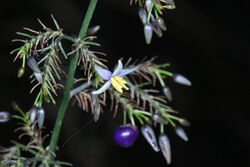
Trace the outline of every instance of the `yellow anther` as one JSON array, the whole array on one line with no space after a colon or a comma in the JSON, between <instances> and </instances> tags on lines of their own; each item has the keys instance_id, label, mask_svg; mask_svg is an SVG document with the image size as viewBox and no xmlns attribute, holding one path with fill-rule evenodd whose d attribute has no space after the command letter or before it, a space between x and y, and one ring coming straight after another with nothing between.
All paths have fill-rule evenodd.
<instances>
[{"instance_id":1,"label":"yellow anther","mask_svg":"<svg viewBox=\"0 0 250 167\"><path fill-rule=\"evenodd\" d=\"M123 88L127 90L129 89L125 84L127 83L124 79L118 76L115 76L111 78L111 83L112 85L118 92L123 93L122 87Z\"/></svg>"}]
</instances>

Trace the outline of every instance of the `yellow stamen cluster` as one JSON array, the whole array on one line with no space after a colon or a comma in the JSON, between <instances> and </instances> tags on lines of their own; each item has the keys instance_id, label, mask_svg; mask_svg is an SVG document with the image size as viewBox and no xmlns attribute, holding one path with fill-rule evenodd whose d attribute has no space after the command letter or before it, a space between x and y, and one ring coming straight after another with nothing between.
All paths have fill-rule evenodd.
<instances>
[{"instance_id":1,"label":"yellow stamen cluster","mask_svg":"<svg viewBox=\"0 0 250 167\"><path fill-rule=\"evenodd\" d=\"M123 88L127 90L130 89L126 86L127 82L121 77L117 76L113 76L111 79L111 83L112 85L118 92L123 93Z\"/></svg>"}]
</instances>

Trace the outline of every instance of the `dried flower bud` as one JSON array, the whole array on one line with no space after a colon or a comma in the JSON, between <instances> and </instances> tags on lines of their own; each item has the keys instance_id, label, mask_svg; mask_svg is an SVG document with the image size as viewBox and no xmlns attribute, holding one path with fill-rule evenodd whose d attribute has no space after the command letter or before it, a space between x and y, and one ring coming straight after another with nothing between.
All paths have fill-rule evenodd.
<instances>
[{"instance_id":1,"label":"dried flower bud","mask_svg":"<svg viewBox=\"0 0 250 167\"><path fill-rule=\"evenodd\" d=\"M174 0L164 0L165 4L166 3L165 7L168 9L175 9L176 6Z\"/></svg>"},{"instance_id":2,"label":"dried flower bud","mask_svg":"<svg viewBox=\"0 0 250 167\"><path fill-rule=\"evenodd\" d=\"M152 120L158 123L162 124L166 124L167 123L165 119L164 121L164 118L157 114L153 114L152 116Z\"/></svg>"},{"instance_id":3,"label":"dried flower bud","mask_svg":"<svg viewBox=\"0 0 250 167\"><path fill-rule=\"evenodd\" d=\"M171 162L171 151L170 142L166 134L161 134L159 137L159 145L163 155L165 158L167 162L167 164L170 164Z\"/></svg>"},{"instance_id":4,"label":"dried flower bud","mask_svg":"<svg viewBox=\"0 0 250 167\"><path fill-rule=\"evenodd\" d=\"M175 130L176 134L182 139L185 141L188 141L188 137L183 128L181 127L176 127Z\"/></svg>"},{"instance_id":5,"label":"dried flower bud","mask_svg":"<svg viewBox=\"0 0 250 167\"><path fill-rule=\"evenodd\" d=\"M190 86L192 85L191 81L187 79L187 78L180 74L175 74L173 78L175 82L183 85Z\"/></svg>"},{"instance_id":6,"label":"dried flower bud","mask_svg":"<svg viewBox=\"0 0 250 167\"><path fill-rule=\"evenodd\" d=\"M148 12L150 12L151 8L152 10L153 4L152 0L146 0L145 2L145 6Z\"/></svg>"},{"instance_id":7,"label":"dried flower bud","mask_svg":"<svg viewBox=\"0 0 250 167\"><path fill-rule=\"evenodd\" d=\"M152 127L151 127L147 125L143 125L145 126L141 127L141 131L144 137L154 150L155 151L157 152L160 151L158 146L154 131L153 131Z\"/></svg>"},{"instance_id":8,"label":"dried flower bud","mask_svg":"<svg viewBox=\"0 0 250 167\"><path fill-rule=\"evenodd\" d=\"M1 111L0 112L0 123L4 123L9 121L10 120L10 116L9 112Z\"/></svg>"},{"instance_id":9,"label":"dried flower bud","mask_svg":"<svg viewBox=\"0 0 250 167\"><path fill-rule=\"evenodd\" d=\"M38 127L41 129L42 129L44 123L45 117L45 112L43 108L42 107L38 109L37 112Z\"/></svg>"},{"instance_id":10,"label":"dried flower bud","mask_svg":"<svg viewBox=\"0 0 250 167\"><path fill-rule=\"evenodd\" d=\"M144 26L147 22L147 14L145 9L140 7L138 11L138 14L141 21Z\"/></svg>"},{"instance_id":11,"label":"dried flower bud","mask_svg":"<svg viewBox=\"0 0 250 167\"><path fill-rule=\"evenodd\" d=\"M190 126L190 122L187 120L182 118L180 119L179 120L180 124L182 124L184 126Z\"/></svg>"},{"instance_id":12,"label":"dried flower bud","mask_svg":"<svg viewBox=\"0 0 250 167\"><path fill-rule=\"evenodd\" d=\"M153 30L151 26L149 26L151 25L147 23L144 27L144 34L147 45L148 44L152 43L151 42L152 37L153 33Z\"/></svg>"},{"instance_id":13,"label":"dried flower bud","mask_svg":"<svg viewBox=\"0 0 250 167\"><path fill-rule=\"evenodd\" d=\"M26 68L22 67L18 70L18 78L21 78L23 75L25 71L25 69Z\"/></svg>"},{"instance_id":14,"label":"dried flower bud","mask_svg":"<svg viewBox=\"0 0 250 167\"><path fill-rule=\"evenodd\" d=\"M163 19L159 16L158 16L156 20L157 23L160 28L164 31L166 31L167 30L166 25Z\"/></svg>"},{"instance_id":15,"label":"dried flower bud","mask_svg":"<svg viewBox=\"0 0 250 167\"><path fill-rule=\"evenodd\" d=\"M99 116L101 111L100 101L99 100L98 95L96 95L92 94L93 104L93 108L94 108L93 112L94 116L94 120L97 121L99 120Z\"/></svg>"},{"instance_id":16,"label":"dried flower bud","mask_svg":"<svg viewBox=\"0 0 250 167\"><path fill-rule=\"evenodd\" d=\"M169 101L172 101L172 94L170 88L166 86L166 87L163 88L163 93Z\"/></svg>"},{"instance_id":17,"label":"dried flower bud","mask_svg":"<svg viewBox=\"0 0 250 167\"><path fill-rule=\"evenodd\" d=\"M37 108L36 107L32 107L29 112L29 118L31 123L34 123L37 117Z\"/></svg>"}]
</instances>

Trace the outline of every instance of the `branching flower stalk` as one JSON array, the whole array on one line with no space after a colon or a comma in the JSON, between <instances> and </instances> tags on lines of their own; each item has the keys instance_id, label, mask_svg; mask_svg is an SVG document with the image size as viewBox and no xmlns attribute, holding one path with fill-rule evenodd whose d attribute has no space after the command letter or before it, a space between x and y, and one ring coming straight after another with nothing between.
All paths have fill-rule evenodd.
<instances>
[{"instance_id":1,"label":"branching flower stalk","mask_svg":"<svg viewBox=\"0 0 250 167\"><path fill-rule=\"evenodd\" d=\"M55 125L51 139L50 143L49 148L52 152L54 152L56 148L59 135L61 129L62 123L65 113L66 110L68 106L70 98L70 92L72 88L73 84L74 75L76 70L78 57L76 56L72 56L69 67L66 84L65 83L64 95L59 108L57 117ZM87 11L82 25L78 37L80 38L84 38L88 29L89 25L90 22L97 3L97 0L91 0Z\"/></svg>"},{"instance_id":2,"label":"branching flower stalk","mask_svg":"<svg viewBox=\"0 0 250 167\"><path fill-rule=\"evenodd\" d=\"M139 135L138 126L141 130L141 133L155 152L161 151L168 164L171 163L171 155L170 142L165 131L166 126L171 126L179 137L187 142L188 138L184 130L181 126L189 126L189 122L183 118L178 116L179 113L170 107L170 103L172 96L170 89L167 85L166 81L170 79L182 85L191 86L191 82L187 78L180 74L171 73L168 69L170 63L156 64L155 58L132 61L131 57L123 65L123 58L119 59L117 64L112 71L110 70L104 53L95 50L91 47L101 46L95 42L96 37L95 33L99 30L100 26L89 28L90 22L98 0L90 0L88 8L79 33L77 37L73 37L64 33L55 19L51 16L55 26L55 30L47 27L38 19L43 28L42 32L37 31L27 28L23 29L29 33L18 32L17 34L25 39L18 39L13 41L22 42L22 46L10 52L16 54L15 60L20 59L22 64L18 72L18 77L24 75L26 65L31 69L32 73L30 77L31 81L34 85L30 92L37 93L34 103L29 112L23 112L20 108L16 107L22 116L13 116L22 121L22 125L18 129L23 132L21 136L25 135L30 137L30 141L27 145L16 142L14 147L7 149L0 149L0 158L4 159L6 163L13 162L21 167L30 164L34 166L38 165L47 167L52 166L69 165L69 164L56 161L56 149L65 113L71 99L73 104L77 103L80 108L87 112L91 112L95 121L99 119L101 112L108 108L114 112L114 118L118 114L123 113L123 123L114 131L114 138L118 145L125 147L129 147L133 145ZM164 9L173 9L175 6L173 0L131 0L131 4L134 2L139 4L139 16L144 26L144 30L146 41L149 44L151 40L153 30L160 38L166 29L165 23L160 16ZM63 97L59 107L52 135L48 146L44 148L42 132L46 113L43 107L46 102L56 104L56 97L60 91L64 89ZM0 121L5 122L9 120L7 112L0 112ZM81 73L80 78L75 78L75 74L78 66ZM22 151L26 151L34 156L26 157L22 156ZM65 44L70 44L71 50L65 52ZM155 131L158 127L160 134L157 138ZM1 157L1 151L5 153ZM157 88L161 87L162 91Z\"/></svg>"}]
</instances>

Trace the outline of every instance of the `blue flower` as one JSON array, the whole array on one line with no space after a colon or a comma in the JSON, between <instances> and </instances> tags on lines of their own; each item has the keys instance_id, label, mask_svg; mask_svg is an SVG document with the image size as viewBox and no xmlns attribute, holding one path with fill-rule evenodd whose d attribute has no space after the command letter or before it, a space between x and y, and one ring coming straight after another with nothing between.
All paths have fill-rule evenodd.
<instances>
[{"instance_id":1,"label":"blue flower","mask_svg":"<svg viewBox=\"0 0 250 167\"><path fill-rule=\"evenodd\" d=\"M123 89L129 90L127 89L130 89L126 86L127 82L122 78L126 75L135 71L138 67L131 68L125 69L123 69L123 65L121 61L119 59L116 69L112 72L99 66L95 66L95 69L96 71L103 80L107 82L101 87L101 88L97 90L92 92L92 94L100 94L107 90L111 85L115 88L118 92L123 93Z\"/></svg>"}]
</instances>

